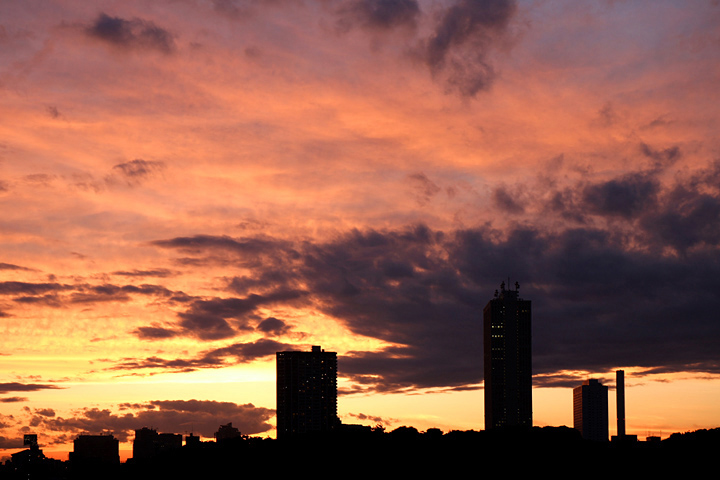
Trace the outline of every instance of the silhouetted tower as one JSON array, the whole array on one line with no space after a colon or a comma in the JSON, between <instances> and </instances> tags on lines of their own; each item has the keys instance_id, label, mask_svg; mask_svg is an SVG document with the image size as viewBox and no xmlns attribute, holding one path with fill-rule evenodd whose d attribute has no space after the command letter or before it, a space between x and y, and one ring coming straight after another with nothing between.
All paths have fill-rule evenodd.
<instances>
[{"instance_id":1,"label":"silhouetted tower","mask_svg":"<svg viewBox=\"0 0 720 480\"><path fill-rule=\"evenodd\" d=\"M617 436L621 439L626 436L625 425L625 405L624 370L618 370L616 373L616 380L617 424Z\"/></svg>"},{"instance_id":2,"label":"silhouetted tower","mask_svg":"<svg viewBox=\"0 0 720 480\"><path fill-rule=\"evenodd\" d=\"M484 384L485 406L485 429L507 426L532 426L532 364L531 341L531 301L519 298L519 284L515 282L515 290L506 290L502 281L500 293L496 289L495 296L484 309Z\"/></svg>"},{"instance_id":3,"label":"silhouetted tower","mask_svg":"<svg viewBox=\"0 0 720 480\"><path fill-rule=\"evenodd\" d=\"M25 434L23 438L23 444L24 446L28 446L31 448L36 448L38 447L38 443L37 434Z\"/></svg>"},{"instance_id":4,"label":"silhouetted tower","mask_svg":"<svg viewBox=\"0 0 720 480\"><path fill-rule=\"evenodd\" d=\"M313 346L311 352L286 351L276 353L277 371L277 438L282 439L305 434L327 432L339 425L337 414L337 352L326 352L319 346Z\"/></svg>"},{"instance_id":5,"label":"silhouetted tower","mask_svg":"<svg viewBox=\"0 0 720 480\"><path fill-rule=\"evenodd\" d=\"M584 439L598 441L608 441L609 430L608 409L608 387L602 385L597 379L589 379L580 386L573 389L573 408L574 428L580 431Z\"/></svg>"}]
</instances>

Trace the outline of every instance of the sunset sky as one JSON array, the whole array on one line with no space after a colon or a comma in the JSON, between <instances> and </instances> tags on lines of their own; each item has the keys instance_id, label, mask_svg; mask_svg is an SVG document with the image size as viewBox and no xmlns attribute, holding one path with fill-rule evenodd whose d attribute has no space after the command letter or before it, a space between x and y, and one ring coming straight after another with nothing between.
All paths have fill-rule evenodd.
<instances>
[{"instance_id":1,"label":"sunset sky","mask_svg":"<svg viewBox=\"0 0 720 480\"><path fill-rule=\"evenodd\" d=\"M720 9L718 0L517 0L0 0L0 457L18 450L23 433L37 433L44 452L63 459L77 434L111 432L124 443L142 426L212 438L219 425L230 422L245 434L275 437L275 352L318 345L339 355L339 416L344 423L466 430L483 428L482 310L502 281L520 284L520 296L533 302L534 424L572 426L572 388L591 376L614 387L614 369L625 368L628 432L641 437L720 426ZM610 389L610 419L615 419L614 389Z\"/></svg>"}]
</instances>

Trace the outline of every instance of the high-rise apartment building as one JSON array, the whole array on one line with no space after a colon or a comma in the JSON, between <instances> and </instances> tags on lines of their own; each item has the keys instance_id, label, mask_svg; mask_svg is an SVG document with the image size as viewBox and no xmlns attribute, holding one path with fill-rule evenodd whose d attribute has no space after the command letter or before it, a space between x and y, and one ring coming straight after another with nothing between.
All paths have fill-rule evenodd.
<instances>
[{"instance_id":1,"label":"high-rise apartment building","mask_svg":"<svg viewBox=\"0 0 720 480\"><path fill-rule=\"evenodd\" d=\"M310 352L291 351L277 352L276 356L277 370L277 438L282 439L305 434L328 432L340 424L337 415L337 354L333 352L326 352L319 346L313 346Z\"/></svg>"},{"instance_id":2,"label":"high-rise apartment building","mask_svg":"<svg viewBox=\"0 0 720 480\"><path fill-rule=\"evenodd\" d=\"M573 389L573 410L574 428L580 431L584 439L599 441L608 441L609 430L608 409L608 387L602 385L597 379L589 379L580 386Z\"/></svg>"},{"instance_id":3,"label":"high-rise apartment building","mask_svg":"<svg viewBox=\"0 0 720 480\"><path fill-rule=\"evenodd\" d=\"M484 309L484 384L485 406L485 428L489 429L507 426L532 426L532 363L531 340L531 301L519 298L519 284L515 282L515 290L506 289L503 281L500 290L495 292L495 296Z\"/></svg>"}]
</instances>

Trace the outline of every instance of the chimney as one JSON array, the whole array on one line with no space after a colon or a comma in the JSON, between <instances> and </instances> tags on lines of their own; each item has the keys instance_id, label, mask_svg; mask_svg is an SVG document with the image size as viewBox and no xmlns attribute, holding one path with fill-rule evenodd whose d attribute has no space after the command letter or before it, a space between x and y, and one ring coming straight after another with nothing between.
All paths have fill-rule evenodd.
<instances>
[{"instance_id":1,"label":"chimney","mask_svg":"<svg viewBox=\"0 0 720 480\"><path fill-rule=\"evenodd\" d=\"M618 370L616 373L616 387L617 409L617 435L619 439L625 436L625 402L624 379L624 370Z\"/></svg>"}]
</instances>

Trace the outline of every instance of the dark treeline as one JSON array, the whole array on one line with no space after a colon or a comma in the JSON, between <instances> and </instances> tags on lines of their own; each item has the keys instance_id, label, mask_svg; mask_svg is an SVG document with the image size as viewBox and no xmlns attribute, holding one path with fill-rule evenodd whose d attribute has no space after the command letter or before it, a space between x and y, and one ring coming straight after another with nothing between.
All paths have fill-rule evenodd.
<instances>
[{"instance_id":1,"label":"dark treeline","mask_svg":"<svg viewBox=\"0 0 720 480\"><path fill-rule=\"evenodd\" d=\"M200 479L214 477L274 476L314 472L325 477L369 476L384 478L413 475L467 476L485 472L525 473L586 471L590 472L660 474L676 468L689 472L708 466L720 448L720 428L673 434L666 440L653 442L594 442L581 439L579 431L566 427L543 427L482 431L452 431L444 434L436 428L420 434L414 427L401 427L386 433L382 428L368 429L358 432L341 432L320 436L308 436L285 441L244 436L220 442L205 442L160 453L152 458L117 464L63 462L49 459L8 462L0 467L0 479L56 479L61 480L84 479Z\"/></svg>"}]
</instances>

